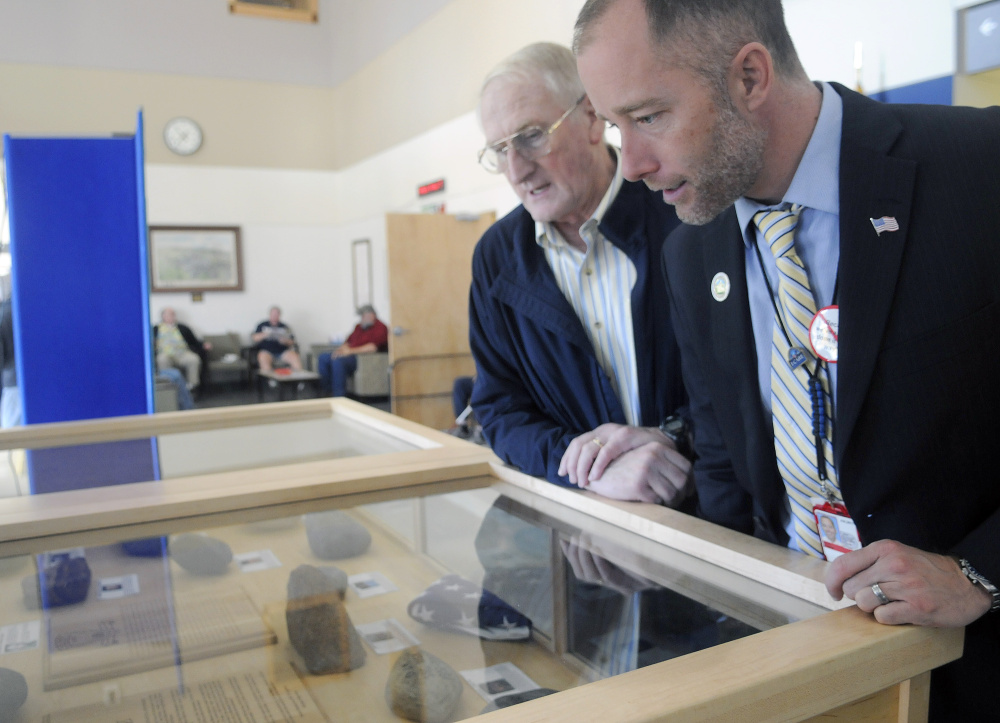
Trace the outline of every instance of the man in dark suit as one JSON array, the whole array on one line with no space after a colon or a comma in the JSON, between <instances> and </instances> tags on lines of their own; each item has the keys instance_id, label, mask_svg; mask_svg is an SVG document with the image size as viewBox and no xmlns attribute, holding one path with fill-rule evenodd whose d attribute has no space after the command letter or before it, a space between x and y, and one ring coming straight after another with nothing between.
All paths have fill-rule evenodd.
<instances>
[{"instance_id":1,"label":"man in dark suit","mask_svg":"<svg viewBox=\"0 0 1000 723\"><path fill-rule=\"evenodd\" d=\"M679 223L671 208L641 184L621 181L618 152L604 138L605 128L584 94L570 49L551 43L535 43L504 59L487 77L481 89L480 115L487 142L479 157L486 170L503 174L523 203L485 232L474 253L470 302L470 343L478 371L470 403L492 448L505 461L559 485L577 485L612 498L679 505L688 496L690 463L658 427L685 403L678 351L670 324L664 284L658 266L663 237Z\"/></svg>"},{"instance_id":2,"label":"man in dark suit","mask_svg":"<svg viewBox=\"0 0 1000 723\"><path fill-rule=\"evenodd\" d=\"M829 568L826 585L836 599L845 594L883 623L967 627L965 657L933 673L932 716L943 720L983 719L980 701L1000 677L1000 504L993 444L1000 383L993 369L1000 349L1000 173L1000 110L879 105L838 85L812 83L804 73L784 24L780 0L587 0L577 24L576 49L582 78L597 112L621 127L624 174L659 190L687 224L670 235L662 259L692 408L696 449L695 475L701 516L806 553L823 554L812 508L823 503L844 508L840 519L855 525L864 547L840 556Z\"/></svg>"}]
</instances>

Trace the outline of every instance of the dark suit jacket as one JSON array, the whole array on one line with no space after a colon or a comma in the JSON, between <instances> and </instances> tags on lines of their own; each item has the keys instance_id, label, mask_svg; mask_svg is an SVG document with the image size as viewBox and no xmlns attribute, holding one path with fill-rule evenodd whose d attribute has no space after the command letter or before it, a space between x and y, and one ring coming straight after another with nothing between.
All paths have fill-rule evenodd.
<instances>
[{"instance_id":1,"label":"dark suit jacket","mask_svg":"<svg viewBox=\"0 0 1000 723\"><path fill-rule=\"evenodd\" d=\"M471 403L494 452L526 473L567 485L567 479L557 474L560 460L572 438L607 422L626 423L624 412L607 374L602 370L582 324L558 286L535 236L535 222L521 205L486 231L474 252L470 304L470 344L478 369ZM655 426L685 403L678 350L670 322L664 283L658 264L664 237L679 223L672 208L642 184L625 182L598 227L608 240L626 253L636 266L637 278L631 297L639 395L643 425Z\"/></svg>"},{"instance_id":2,"label":"dark suit jacket","mask_svg":"<svg viewBox=\"0 0 1000 723\"><path fill-rule=\"evenodd\" d=\"M891 538L927 551L964 556L986 577L1000 584L1000 473L997 462L997 416L1000 398L1000 109L882 105L835 85L845 104L840 169L839 356L834 451L843 497L865 543ZM745 274L745 249L733 207L704 227L681 226L665 243L663 261L691 404L697 451L696 478L701 516L783 545L788 541L781 522L784 490L775 461L771 420L761 404ZM969 627L965 658L934 675L935 706L944 692L953 704L963 683L971 704L1000 680L1000 615L992 614ZM720 270L728 274L733 288L725 302L714 301L709 283ZM869 218L895 217L901 230L877 235Z\"/></svg>"}]
</instances>

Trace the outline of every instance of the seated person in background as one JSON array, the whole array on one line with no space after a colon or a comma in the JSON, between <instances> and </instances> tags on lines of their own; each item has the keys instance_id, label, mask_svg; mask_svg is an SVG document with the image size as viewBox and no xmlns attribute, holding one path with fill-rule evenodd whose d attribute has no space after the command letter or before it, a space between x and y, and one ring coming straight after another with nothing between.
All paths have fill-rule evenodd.
<instances>
[{"instance_id":1,"label":"seated person in background","mask_svg":"<svg viewBox=\"0 0 1000 723\"><path fill-rule=\"evenodd\" d=\"M194 408L193 400L185 382L184 378L176 368L168 367L164 367L158 371L156 376L157 380L163 380L169 383L176 389L178 408L180 410L189 410Z\"/></svg>"},{"instance_id":2,"label":"seated person in background","mask_svg":"<svg viewBox=\"0 0 1000 723\"><path fill-rule=\"evenodd\" d=\"M487 75L480 92L479 112L487 143L479 159L488 172L503 173L523 204L487 230L474 252L470 301L470 345L478 368L471 403L489 445L504 461L557 484L581 486L611 498L678 505L688 496L690 463L658 425L682 422L676 411L687 402L659 259L663 240L679 221L658 193L623 179L618 150L605 143L603 119L598 118L581 84L570 50L552 43L539 43L522 48Z\"/></svg>"},{"instance_id":3,"label":"seated person in background","mask_svg":"<svg viewBox=\"0 0 1000 723\"><path fill-rule=\"evenodd\" d=\"M361 354L388 351L388 329L377 317L375 310L371 305L364 305L358 311L361 319L345 342L331 353L321 354L318 359L318 370L324 390L333 396L346 396L346 379L355 373L357 366L356 354Z\"/></svg>"},{"instance_id":4,"label":"seated person in background","mask_svg":"<svg viewBox=\"0 0 1000 723\"><path fill-rule=\"evenodd\" d=\"M153 333L157 369L162 370L173 367L184 371L188 390L194 390L199 384L204 352L211 348L210 344L199 341L189 327L183 324L177 323L175 309L166 306L161 313L161 323L154 326Z\"/></svg>"},{"instance_id":5,"label":"seated person in background","mask_svg":"<svg viewBox=\"0 0 1000 723\"><path fill-rule=\"evenodd\" d=\"M272 306L269 312L269 318L259 323L251 337L251 341L258 347L257 360L261 372L272 372L275 357L289 365L293 371L302 371L302 365L298 354L294 348L295 338L290 328L281 321L281 309L277 306Z\"/></svg>"}]
</instances>

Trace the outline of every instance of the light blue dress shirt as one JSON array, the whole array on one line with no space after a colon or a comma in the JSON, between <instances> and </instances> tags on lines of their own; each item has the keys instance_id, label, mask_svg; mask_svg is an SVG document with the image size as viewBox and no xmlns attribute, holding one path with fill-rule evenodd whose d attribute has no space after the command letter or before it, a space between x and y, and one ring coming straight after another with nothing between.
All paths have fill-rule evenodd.
<instances>
[{"instance_id":1,"label":"light blue dress shirt","mask_svg":"<svg viewBox=\"0 0 1000 723\"><path fill-rule=\"evenodd\" d=\"M833 304L839 263L839 166L843 109L842 100L829 84L823 82L820 86L823 96L819 117L805 152L782 202L802 204L803 208L795 233L794 246L805 267L818 309ZM735 208L743 233L746 250L746 276L751 317L757 355L759 387L764 408L771 411L771 350L775 311L770 293L764 279L765 271L771 287L777 294L779 280L775 259L762 235L753 223L753 216L759 210L770 207L744 197L736 201ZM828 364L830 389L836 419L837 364ZM790 537L789 547L796 549L795 536L786 503L786 529ZM754 244L760 249L759 258ZM763 270L759 259L763 259Z\"/></svg>"}]
</instances>

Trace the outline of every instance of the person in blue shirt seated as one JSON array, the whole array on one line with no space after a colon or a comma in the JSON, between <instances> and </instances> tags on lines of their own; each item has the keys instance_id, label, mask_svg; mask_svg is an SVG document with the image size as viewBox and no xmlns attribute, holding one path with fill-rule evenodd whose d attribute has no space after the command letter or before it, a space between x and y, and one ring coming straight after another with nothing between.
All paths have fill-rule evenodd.
<instances>
[{"instance_id":1,"label":"person in blue shirt seated","mask_svg":"<svg viewBox=\"0 0 1000 723\"><path fill-rule=\"evenodd\" d=\"M258 324L250 339L257 347L257 360L261 372L272 372L274 359L280 359L289 365L293 371L302 371L301 360L295 348L295 338L289 326L281 321L281 310L277 305L270 308L268 319Z\"/></svg>"}]
</instances>

